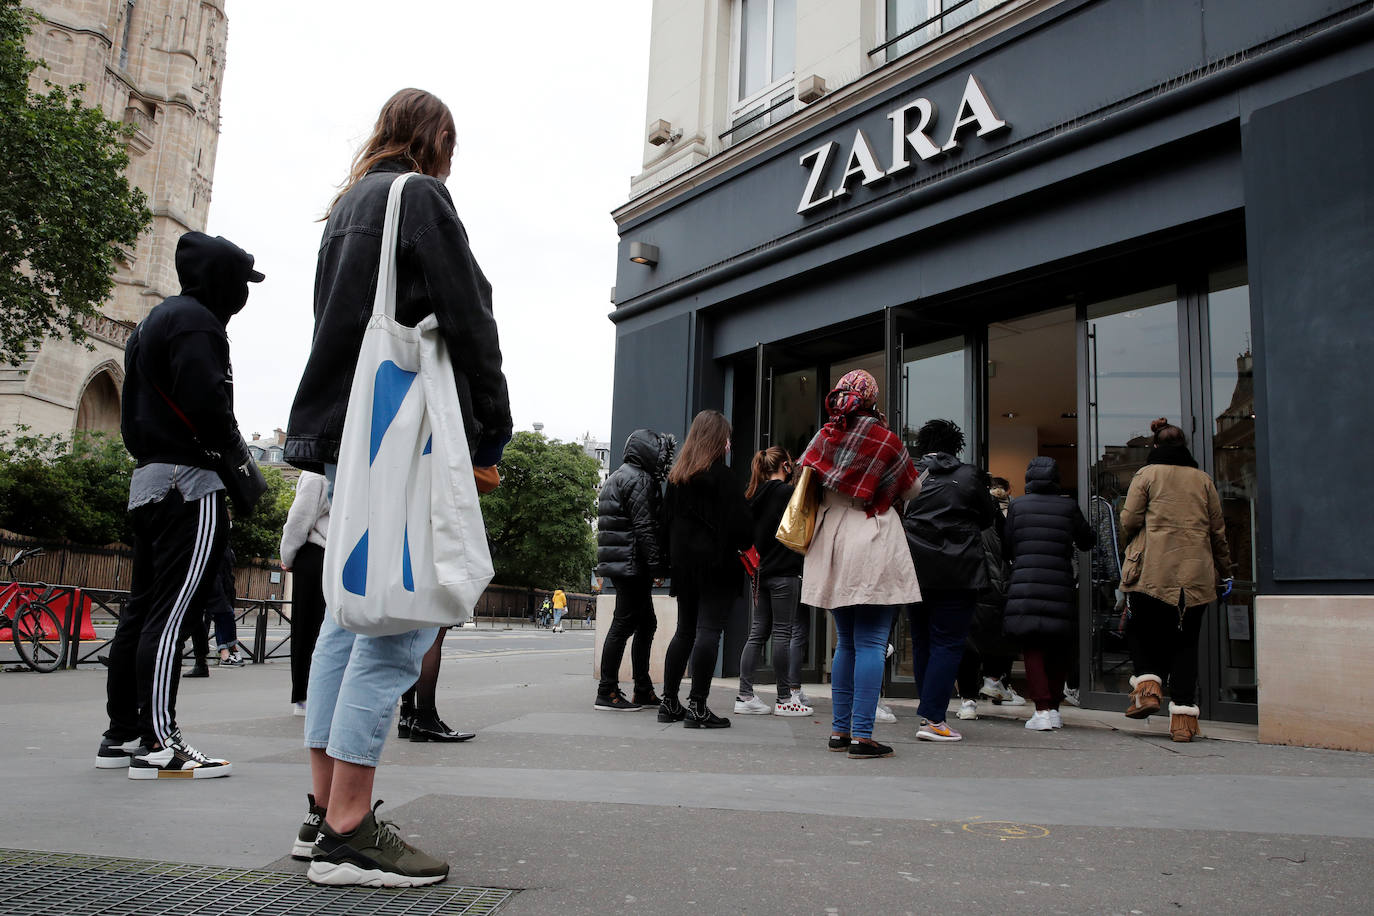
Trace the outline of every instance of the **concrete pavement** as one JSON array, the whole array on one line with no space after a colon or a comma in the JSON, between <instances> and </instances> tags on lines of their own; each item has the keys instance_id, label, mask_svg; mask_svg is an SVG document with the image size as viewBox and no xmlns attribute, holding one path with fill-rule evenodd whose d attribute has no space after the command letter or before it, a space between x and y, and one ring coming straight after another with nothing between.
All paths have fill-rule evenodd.
<instances>
[{"instance_id":1,"label":"concrete pavement","mask_svg":"<svg viewBox=\"0 0 1374 916\"><path fill-rule=\"evenodd\" d=\"M958 723L967 740L954 746L916 743L914 708L897 700L898 723L878 731L898 752L892 760L854 761L825 751L829 707L822 689L812 718L734 717L732 729L706 732L658 724L651 713L594 712L590 631L465 631L449 635L439 693L439 709L450 724L479 732L477 740L461 745L390 743L376 790L412 842L451 859L454 882L522 889L502 913L1222 913L1365 913L1374 884L1374 756L1217 740L1175 746L1158 723L1151 732L1105 728L1115 717L1070 710L1063 732L1028 732L1017 718ZM103 723L103 671L0 674L3 771L10 789L0 846L302 871L285 853L303 813L309 773L300 744L301 719L288 715L288 665L280 663L212 671L209 680L183 682L179 716L189 741L236 764L231 778L181 783L141 782L90 766ZM735 685L719 682L711 705L728 715ZM1214 732L1244 739L1248 730L1216 727Z\"/></svg>"}]
</instances>

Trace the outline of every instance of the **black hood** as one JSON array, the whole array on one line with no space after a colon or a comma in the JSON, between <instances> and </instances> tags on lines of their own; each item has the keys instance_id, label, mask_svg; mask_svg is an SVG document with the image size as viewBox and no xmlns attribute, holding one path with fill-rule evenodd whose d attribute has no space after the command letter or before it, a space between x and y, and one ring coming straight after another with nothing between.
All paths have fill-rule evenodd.
<instances>
[{"instance_id":1,"label":"black hood","mask_svg":"<svg viewBox=\"0 0 1374 916\"><path fill-rule=\"evenodd\" d=\"M183 295L193 297L212 312L224 324L247 303L249 282L261 282L265 275L253 269L255 257L223 237L211 237L201 232L187 232L178 242L175 260Z\"/></svg>"},{"instance_id":2,"label":"black hood","mask_svg":"<svg viewBox=\"0 0 1374 916\"><path fill-rule=\"evenodd\" d=\"M957 457L945 452L938 452L924 455L914 463L919 470L927 470L933 475L948 474L958 469L962 464Z\"/></svg>"},{"instance_id":3,"label":"black hood","mask_svg":"<svg viewBox=\"0 0 1374 916\"><path fill-rule=\"evenodd\" d=\"M1058 493L1060 488L1060 473L1057 463L1052 457L1039 456L1032 459L1028 466L1026 474L1026 493Z\"/></svg>"},{"instance_id":4,"label":"black hood","mask_svg":"<svg viewBox=\"0 0 1374 916\"><path fill-rule=\"evenodd\" d=\"M673 451L672 438L663 436L649 429L641 429L633 431L626 441L623 454L623 462L639 468L651 474L666 470L671 461Z\"/></svg>"}]
</instances>

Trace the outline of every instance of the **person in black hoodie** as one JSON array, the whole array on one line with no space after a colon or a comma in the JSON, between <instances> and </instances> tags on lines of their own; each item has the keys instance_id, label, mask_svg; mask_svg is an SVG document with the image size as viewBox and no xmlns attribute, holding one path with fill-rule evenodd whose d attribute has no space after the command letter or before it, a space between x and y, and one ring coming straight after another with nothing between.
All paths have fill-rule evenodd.
<instances>
[{"instance_id":1,"label":"person in black hoodie","mask_svg":"<svg viewBox=\"0 0 1374 916\"><path fill-rule=\"evenodd\" d=\"M803 556L777 542L776 531L794 490L789 481L794 468L791 456L782 448L774 446L756 453L751 466L751 479L745 494L754 523L754 544L760 556L756 594L749 636L741 652L740 667L740 686L734 706L734 714L770 714L788 717L810 716L814 710L793 693L791 679L798 664L792 653L799 642L797 631L802 625L798 615ZM755 697L752 683L758 655L771 632L773 652L772 662L778 685L777 703L772 707Z\"/></svg>"},{"instance_id":2,"label":"person in black hoodie","mask_svg":"<svg viewBox=\"0 0 1374 916\"><path fill-rule=\"evenodd\" d=\"M252 256L224 238L191 231L178 240L175 263L183 291L157 305L130 335L125 354L125 379L121 401L121 434L136 463L128 504L134 532L134 564L130 594L111 642L107 678L107 710L110 720L95 761L98 768L128 768L129 778L203 778L229 775L232 764L203 754L183 740L174 715L180 671L179 640L188 611L200 613L214 584L227 541L228 523L224 485L215 469L221 456L232 457L236 465L251 460L235 420L227 321L247 303L249 283L263 281Z\"/></svg>"},{"instance_id":3,"label":"person in black hoodie","mask_svg":"<svg viewBox=\"0 0 1374 916\"><path fill-rule=\"evenodd\" d=\"M921 476L920 493L904 508L903 525L921 588L922 601L909 609L913 646L914 670L921 700L918 713L930 722L943 722L977 603L977 592L990 586L982 532L994 525L998 512L989 492L987 473L956 458L966 443L961 429L950 420L934 419L923 425L917 433L917 449L921 454L915 465ZM925 740L959 740L957 731L952 739L933 733Z\"/></svg>"},{"instance_id":4,"label":"person in black hoodie","mask_svg":"<svg viewBox=\"0 0 1374 916\"><path fill-rule=\"evenodd\" d=\"M1031 459L1026 474L1026 495L1012 501L1005 523L1005 551L1012 564L1004 621L1005 635L1023 645L1028 697L1035 702L1036 711L1025 726L1033 731L1063 727L1060 706L1072 656L1074 625L1076 614L1073 550L1090 550L1096 541L1092 530L1077 503L1061 491L1058 465L1052 458L1041 456Z\"/></svg>"},{"instance_id":5,"label":"person in black hoodie","mask_svg":"<svg viewBox=\"0 0 1374 916\"><path fill-rule=\"evenodd\" d=\"M638 428L626 440L622 463L603 485L598 496L597 575L610 578L616 598L614 616L603 645L600 661L601 676L594 707L601 710L632 711L659 704L649 672L650 654L657 622L652 603L652 580L667 573L668 562L661 525L662 508L661 485L671 464L675 445L673 437ZM619 689L619 673L626 646L632 636L631 665L635 684L633 702Z\"/></svg>"},{"instance_id":6,"label":"person in black hoodie","mask_svg":"<svg viewBox=\"0 0 1374 916\"><path fill-rule=\"evenodd\" d=\"M680 456L668 477L664 515L667 534L673 594L678 598L677 628L666 652L663 695L657 719L663 722L683 721L688 728L727 728L731 723L708 710L707 701L726 617L742 590L746 576L738 554L752 545L753 525L741 486L724 461L729 452L731 425L718 410L703 410L694 418ZM677 694L690 657L692 677L688 708L681 706Z\"/></svg>"}]
</instances>

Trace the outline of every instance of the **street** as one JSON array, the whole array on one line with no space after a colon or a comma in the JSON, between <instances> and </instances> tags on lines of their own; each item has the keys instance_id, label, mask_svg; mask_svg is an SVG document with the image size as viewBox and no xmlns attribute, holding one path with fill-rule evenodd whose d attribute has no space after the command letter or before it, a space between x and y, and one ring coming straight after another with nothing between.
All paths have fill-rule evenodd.
<instances>
[{"instance_id":1,"label":"street","mask_svg":"<svg viewBox=\"0 0 1374 916\"><path fill-rule=\"evenodd\" d=\"M592 630L455 630L446 641L437 705L449 725L478 732L472 743L448 745L390 742L375 791L410 842L453 863L449 884L519 889L502 914L707 913L1366 913L1374 858L1374 789L1370 756L1213 739L1180 746L1168 741L1167 722L1148 735L1081 724L1102 718L1070 709L1062 732L1028 732L1018 719L990 718L960 724L966 740L953 746L916 743L914 706L895 700L899 721L877 732L898 751L892 760L859 761L826 752L829 702L818 689L817 716L800 719L731 716L730 730L694 731L655 722L654 714L593 711ZM182 682L179 715L186 739L206 753L232 759L234 775L218 780L136 782L90 765L103 725L103 670L0 674L9 816L0 821L0 847L91 854L304 873L304 865L285 857L305 809L308 773L298 719L288 711L289 665L275 661ZM729 716L734 684L718 680L711 705Z\"/></svg>"}]
</instances>

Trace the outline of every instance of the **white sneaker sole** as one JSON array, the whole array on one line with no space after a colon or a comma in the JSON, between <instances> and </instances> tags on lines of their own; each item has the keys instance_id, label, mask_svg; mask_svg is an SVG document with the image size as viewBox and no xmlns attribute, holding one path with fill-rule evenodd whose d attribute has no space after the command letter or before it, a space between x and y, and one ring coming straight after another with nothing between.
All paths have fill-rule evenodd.
<instances>
[{"instance_id":1,"label":"white sneaker sole","mask_svg":"<svg viewBox=\"0 0 1374 916\"><path fill-rule=\"evenodd\" d=\"M960 720L965 721L973 721L978 719L978 716L976 712L966 712L962 710L956 713L956 717Z\"/></svg>"},{"instance_id":2,"label":"white sneaker sole","mask_svg":"<svg viewBox=\"0 0 1374 916\"><path fill-rule=\"evenodd\" d=\"M1027 730L1040 731L1051 731L1055 729L1049 723L1033 725L1028 722L1025 727Z\"/></svg>"},{"instance_id":3,"label":"white sneaker sole","mask_svg":"<svg viewBox=\"0 0 1374 916\"><path fill-rule=\"evenodd\" d=\"M813 714L814 710L809 707L804 707L797 709L788 709L780 707L775 707L772 714L779 717L805 717Z\"/></svg>"},{"instance_id":4,"label":"white sneaker sole","mask_svg":"<svg viewBox=\"0 0 1374 916\"><path fill-rule=\"evenodd\" d=\"M957 742L962 740L962 736L943 736L933 733L918 731L916 737L921 740L950 743Z\"/></svg>"},{"instance_id":5,"label":"white sneaker sole","mask_svg":"<svg viewBox=\"0 0 1374 916\"><path fill-rule=\"evenodd\" d=\"M400 888L427 886L442 882L447 879L447 873L434 876L414 876L398 874L375 869L364 869L348 863L328 863L314 860L307 871L308 880L315 884L335 886L354 886Z\"/></svg>"},{"instance_id":6,"label":"white sneaker sole","mask_svg":"<svg viewBox=\"0 0 1374 916\"><path fill-rule=\"evenodd\" d=\"M95 759L95 768L102 769L121 769L130 767L131 755L123 755L119 757L107 757L97 756Z\"/></svg>"},{"instance_id":7,"label":"white sneaker sole","mask_svg":"<svg viewBox=\"0 0 1374 916\"><path fill-rule=\"evenodd\" d=\"M301 841L298 837L293 842L291 857L298 860L310 861L312 857L313 843Z\"/></svg>"},{"instance_id":8,"label":"white sneaker sole","mask_svg":"<svg viewBox=\"0 0 1374 916\"><path fill-rule=\"evenodd\" d=\"M765 705L761 708L753 708L737 705L734 708L734 715L769 715L773 713L773 709Z\"/></svg>"},{"instance_id":9,"label":"white sneaker sole","mask_svg":"<svg viewBox=\"0 0 1374 916\"><path fill-rule=\"evenodd\" d=\"M620 712L633 712L642 710L647 707L639 706L632 706L620 708L609 706L601 705L594 703L594 709L599 711Z\"/></svg>"},{"instance_id":10,"label":"white sneaker sole","mask_svg":"<svg viewBox=\"0 0 1374 916\"><path fill-rule=\"evenodd\" d=\"M129 765L128 778L145 780L164 779L201 779L225 777L230 775L232 771L232 763L226 763L220 766L208 767L197 767L187 770L165 770L155 767L142 767Z\"/></svg>"}]
</instances>

